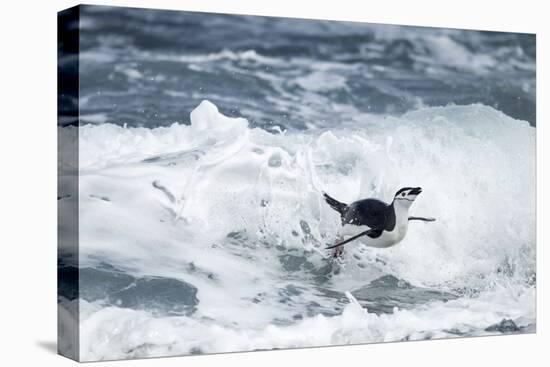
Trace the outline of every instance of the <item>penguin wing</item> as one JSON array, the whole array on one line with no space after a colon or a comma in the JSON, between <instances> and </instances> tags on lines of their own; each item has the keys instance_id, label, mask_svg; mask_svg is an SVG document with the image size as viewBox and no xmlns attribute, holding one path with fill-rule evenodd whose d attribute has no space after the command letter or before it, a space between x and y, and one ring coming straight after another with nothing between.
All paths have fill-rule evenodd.
<instances>
[{"instance_id":1,"label":"penguin wing","mask_svg":"<svg viewBox=\"0 0 550 367\"><path fill-rule=\"evenodd\" d=\"M388 215L388 205L380 200L374 199L365 199L353 203L350 205L348 210L343 218L343 224L348 224L360 226L367 226L372 229L377 229L381 230L385 229Z\"/></svg>"},{"instance_id":2,"label":"penguin wing","mask_svg":"<svg viewBox=\"0 0 550 367\"><path fill-rule=\"evenodd\" d=\"M332 249L336 247L342 246L362 236L367 235L368 237L375 238L379 237L382 233L382 230L373 229L369 229L347 239L346 240L331 246L325 248L328 249Z\"/></svg>"}]
</instances>

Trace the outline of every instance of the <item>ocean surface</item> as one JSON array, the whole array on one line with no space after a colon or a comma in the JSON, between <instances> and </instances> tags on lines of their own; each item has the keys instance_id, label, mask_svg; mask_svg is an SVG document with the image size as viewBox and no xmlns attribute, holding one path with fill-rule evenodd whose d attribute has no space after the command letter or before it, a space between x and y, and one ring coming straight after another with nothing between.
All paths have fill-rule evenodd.
<instances>
[{"instance_id":1,"label":"ocean surface","mask_svg":"<svg viewBox=\"0 0 550 367\"><path fill-rule=\"evenodd\" d=\"M66 311L60 315L60 325L69 324L79 303L80 354L83 361L411 340L531 332L536 331L535 196L535 39L534 35L369 24L85 6L81 14L80 83L80 131L69 125L58 127L62 138L79 140L80 185L78 194L70 184L70 159L60 151L60 208L80 202L80 295L66 287L60 300ZM324 190L345 203L371 196L388 202L402 186L422 186L423 192L410 209L412 215L436 217L434 223L412 222L404 241L389 249L367 248L359 240L346 246L343 261L333 262L324 247L334 242L339 223L338 216L319 195ZM77 271L70 255L72 240L61 227L59 274L71 274Z\"/></svg>"}]
</instances>

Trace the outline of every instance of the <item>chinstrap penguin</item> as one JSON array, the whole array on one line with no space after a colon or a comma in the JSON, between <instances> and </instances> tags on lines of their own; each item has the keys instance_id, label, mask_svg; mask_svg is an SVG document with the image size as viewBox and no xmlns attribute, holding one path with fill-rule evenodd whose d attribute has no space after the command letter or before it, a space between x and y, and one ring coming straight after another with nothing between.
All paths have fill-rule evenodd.
<instances>
[{"instance_id":1,"label":"chinstrap penguin","mask_svg":"<svg viewBox=\"0 0 550 367\"><path fill-rule=\"evenodd\" d=\"M370 247L385 248L393 246L400 242L406 236L409 220L435 221L435 218L413 217L409 216L409 208L422 191L421 187L406 187L397 191L391 204L372 198L364 199L348 204L342 203L325 193L324 197L327 203L341 215L342 226L338 232L336 241L334 245L327 247L327 249L333 249L332 256L337 257L341 256L344 245L360 237L364 237L362 243Z\"/></svg>"}]
</instances>

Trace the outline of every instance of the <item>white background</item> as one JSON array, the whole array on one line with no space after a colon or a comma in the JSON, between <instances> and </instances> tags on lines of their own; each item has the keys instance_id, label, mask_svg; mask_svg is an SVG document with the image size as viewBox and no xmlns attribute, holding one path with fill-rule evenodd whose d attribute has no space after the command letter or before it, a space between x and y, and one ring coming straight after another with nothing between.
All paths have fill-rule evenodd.
<instances>
[{"instance_id":1,"label":"white background","mask_svg":"<svg viewBox=\"0 0 550 367\"><path fill-rule=\"evenodd\" d=\"M77 364L55 354L56 322L56 12L77 3L73 1L14 1L4 1L1 8L0 35L0 112L0 247L0 366L67 366ZM405 365L440 366L488 365L493 366L539 366L548 362L550 344L548 318L543 306L548 298L547 272L543 267L550 265L545 239L547 232L548 195L544 192L548 169L543 168L549 150L542 145L549 140L548 109L549 21L543 1L472 1L468 0L440 1L365 1L339 0L331 2L287 0L256 1L252 0L189 0L185 1L149 0L133 1L100 1L91 3L233 13L282 16L510 31L537 33L537 58L538 244L538 331L536 335L523 335L338 347L143 360L94 364L121 366L282 366L301 365L332 366L336 365L381 366Z\"/></svg>"}]
</instances>

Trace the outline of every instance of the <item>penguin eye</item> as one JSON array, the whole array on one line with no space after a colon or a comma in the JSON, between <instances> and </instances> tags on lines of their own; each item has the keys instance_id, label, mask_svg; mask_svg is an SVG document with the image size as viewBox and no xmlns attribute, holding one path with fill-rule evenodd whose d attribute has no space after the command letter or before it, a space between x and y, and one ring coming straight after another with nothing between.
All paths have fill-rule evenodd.
<instances>
[{"instance_id":1,"label":"penguin eye","mask_svg":"<svg viewBox=\"0 0 550 367\"><path fill-rule=\"evenodd\" d=\"M402 198L403 197L406 195L404 191L402 194Z\"/></svg>"}]
</instances>

